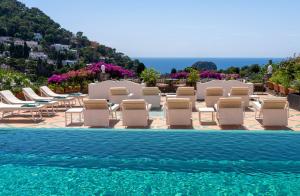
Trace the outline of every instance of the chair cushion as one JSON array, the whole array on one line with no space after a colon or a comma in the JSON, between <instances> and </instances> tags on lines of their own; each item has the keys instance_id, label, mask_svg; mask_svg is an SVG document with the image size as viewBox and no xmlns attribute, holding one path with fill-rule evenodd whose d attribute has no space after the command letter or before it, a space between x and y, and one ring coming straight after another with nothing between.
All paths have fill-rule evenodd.
<instances>
[{"instance_id":1,"label":"chair cushion","mask_svg":"<svg viewBox=\"0 0 300 196\"><path fill-rule=\"evenodd\" d=\"M85 99L83 100L84 106L87 109L108 109L108 103L106 99Z\"/></svg>"},{"instance_id":2,"label":"chair cushion","mask_svg":"<svg viewBox=\"0 0 300 196\"><path fill-rule=\"evenodd\" d=\"M189 109L191 106L191 102L189 98L168 98L166 103L167 103L168 110L169 109Z\"/></svg>"},{"instance_id":3,"label":"chair cushion","mask_svg":"<svg viewBox=\"0 0 300 196\"><path fill-rule=\"evenodd\" d=\"M143 95L159 95L160 91L158 87L144 87L142 91L143 91Z\"/></svg>"},{"instance_id":4,"label":"chair cushion","mask_svg":"<svg viewBox=\"0 0 300 196\"><path fill-rule=\"evenodd\" d=\"M223 96L223 88L221 87L210 87L206 88L206 96Z\"/></svg>"},{"instance_id":5,"label":"chair cushion","mask_svg":"<svg viewBox=\"0 0 300 196\"><path fill-rule=\"evenodd\" d=\"M176 90L176 95L181 96L191 96L195 95L195 91L194 87L178 87L177 92Z\"/></svg>"},{"instance_id":6,"label":"chair cushion","mask_svg":"<svg viewBox=\"0 0 300 196\"><path fill-rule=\"evenodd\" d=\"M242 106L242 99L239 97L230 97L226 98L220 98L218 102L218 108L241 108Z\"/></svg>"},{"instance_id":7,"label":"chair cushion","mask_svg":"<svg viewBox=\"0 0 300 196\"><path fill-rule=\"evenodd\" d=\"M284 98L271 98L269 99L264 99L262 102L262 108L265 109L285 109L287 105L287 100Z\"/></svg>"},{"instance_id":8,"label":"chair cushion","mask_svg":"<svg viewBox=\"0 0 300 196\"><path fill-rule=\"evenodd\" d=\"M125 110L146 110L146 103L144 99L132 99L128 100L123 100L122 103L122 109Z\"/></svg>"},{"instance_id":9,"label":"chair cushion","mask_svg":"<svg viewBox=\"0 0 300 196\"><path fill-rule=\"evenodd\" d=\"M232 86L230 95L233 96L240 95L244 96L245 95L249 95L249 88L247 87L233 87Z\"/></svg>"}]
</instances>

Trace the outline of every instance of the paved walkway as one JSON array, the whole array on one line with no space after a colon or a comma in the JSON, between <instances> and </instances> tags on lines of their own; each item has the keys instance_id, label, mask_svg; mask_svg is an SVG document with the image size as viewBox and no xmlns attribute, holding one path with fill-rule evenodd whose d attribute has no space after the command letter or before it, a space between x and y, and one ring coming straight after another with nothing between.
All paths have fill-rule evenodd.
<instances>
[{"instance_id":1,"label":"paved walkway","mask_svg":"<svg viewBox=\"0 0 300 196\"><path fill-rule=\"evenodd\" d=\"M264 128L259 121L254 118L254 108L250 107L246 110L245 115L244 126L232 126L220 127L217 122L213 123L209 122L205 123L199 123L199 117L198 112L194 111L192 117L192 122L193 122L191 127L171 127L174 129L187 129L185 128L200 130L267 130L289 130L300 131L300 111L290 109L290 114L289 123L288 127L270 127ZM63 109L57 112L55 116L49 117L45 116L43 120L35 123L33 122L29 113L22 113L18 116L11 117L7 120L0 120L0 127L11 127L15 128L19 127L32 128L65 128L65 114ZM168 129L165 120L163 111L150 111L150 117L151 119L149 129ZM122 129L126 128L122 124L121 120L111 120L110 128ZM79 128L77 127L86 128L81 123L75 123L68 126L68 128ZM211 115L208 113L202 116L202 120L207 121L211 119ZM203 102L197 102L196 107L204 107L205 103ZM117 114L119 119L121 118L121 114L118 110ZM260 95L260 97L268 97L272 95ZM165 101L165 98L162 99L162 105ZM75 115L74 118L76 120L77 117Z\"/></svg>"}]
</instances>

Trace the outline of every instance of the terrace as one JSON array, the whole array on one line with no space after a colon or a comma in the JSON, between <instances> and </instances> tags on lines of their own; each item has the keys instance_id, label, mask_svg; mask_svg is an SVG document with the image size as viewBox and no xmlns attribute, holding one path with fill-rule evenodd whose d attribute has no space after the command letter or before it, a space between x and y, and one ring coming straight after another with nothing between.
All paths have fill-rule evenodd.
<instances>
[{"instance_id":1,"label":"terrace","mask_svg":"<svg viewBox=\"0 0 300 196\"><path fill-rule=\"evenodd\" d=\"M204 130L283 130L300 131L300 112L291 108L289 114L288 127L263 127L260 120L255 119L255 114L254 109L251 105L252 102L250 102L250 107L245 110L244 125L242 126L219 126L217 122L208 122L212 119L210 114L204 114L201 118L203 122L200 123L199 118L199 114L197 111L193 111L192 116L192 126L190 127L178 126L172 127L172 129L183 128L199 130L199 131ZM8 119L0 120L0 127L5 128L20 128L18 127L27 128L65 128L65 111L62 107L54 116L44 116L43 120L34 123L31 119L31 113L22 113L13 116ZM158 130L164 129L168 129L165 118L163 110L154 110L150 112L150 121L148 129ZM127 129L122 125L121 116L121 111L117 111L117 119L110 120L110 128L121 129ZM79 121L77 114L73 116L75 122L67 126L67 128L89 128L80 123L75 123ZM202 101L196 101L196 108L204 107L205 103ZM273 97L273 95L265 93L265 94L259 96L260 98ZM161 101L161 105L165 105L166 97L162 97ZM79 108L78 103L75 107Z\"/></svg>"}]
</instances>

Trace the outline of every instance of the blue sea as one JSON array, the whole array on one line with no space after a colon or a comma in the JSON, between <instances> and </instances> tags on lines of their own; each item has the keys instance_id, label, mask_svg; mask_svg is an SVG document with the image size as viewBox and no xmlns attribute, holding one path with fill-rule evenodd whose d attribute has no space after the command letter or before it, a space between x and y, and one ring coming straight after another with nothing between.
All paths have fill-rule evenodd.
<instances>
[{"instance_id":1,"label":"blue sea","mask_svg":"<svg viewBox=\"0 0 300 196\"><path fill-rule=\"evenodd\" d=\"M193 195L300 195L300 133L285 131L226 131L164 130L131 130L79 129L0 129L0 195L172 195L176 196Z\"/></svg>"},{"instance_id":2,"label":"blue sea","mask_svg":"<svg viewBox=\"0 0 300 196\"><path fill-rule=\"evenodd\" d=\"M242 67L242 66L256 64L263 65L267 64L269 60L273 60L274 63L280 62L285 58L148 58L138 57L140 58L135 58L137 59L144 63L147 67L152 67L158 71L162 73L170 73L170 72L172 68L176 68L178 70L182 70L187 67L193 65L195 62L200 61L208 61L213 62L217 65L218 69L225 69L231 66Z\"/></svg>"}]
</instances>

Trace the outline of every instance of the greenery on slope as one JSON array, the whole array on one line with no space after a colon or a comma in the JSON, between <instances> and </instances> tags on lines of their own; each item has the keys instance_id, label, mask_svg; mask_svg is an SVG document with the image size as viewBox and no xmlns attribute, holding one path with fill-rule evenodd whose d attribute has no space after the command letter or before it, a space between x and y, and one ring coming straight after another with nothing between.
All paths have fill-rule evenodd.
<instances>
[{"instance_id":1,"label":"greenery on slope","mask_svg":"<svg viewBox=\"0 0 300 196\"><path fill-rule=\"evenodd\" d=\"M28 41L34 39L34 33L39 33L44 37L40 42L43 48L43 50L57 65L50 69L47 68L51 65L44 65L46 63L36 62L36 68L30 70L44 70L40 75L46 77L50 74L55 73L61 73L66 72L72 69L78 69L89 63L97 62L104 59L105 63L111 63L136 71L139 75L145 66L137 60L132 60L127 56L122 53L118 52L114 49L98 43L90 41L87 37L83 35L83 32L78 32L75 34L63 28L40 10L37 8L28 8L22 3L16 0L0 0L0 36L8 36L22 39ZM62 67L62 60L68 59L71 60L74 58L70 58L70 54L66 53L57 54L50 46L56 43L70 45L72 49L76 49L78 52L78 62L74 67ZM28 56L28 52L22 55L12 55L11 58L16 58L15 61L20 58L26 59ZM14 65L14 67L18 67L18 65ZM29 74L35 74L34 72ZM6 61L2 59L1 61Z\"/></svg>"}]
</instances>

